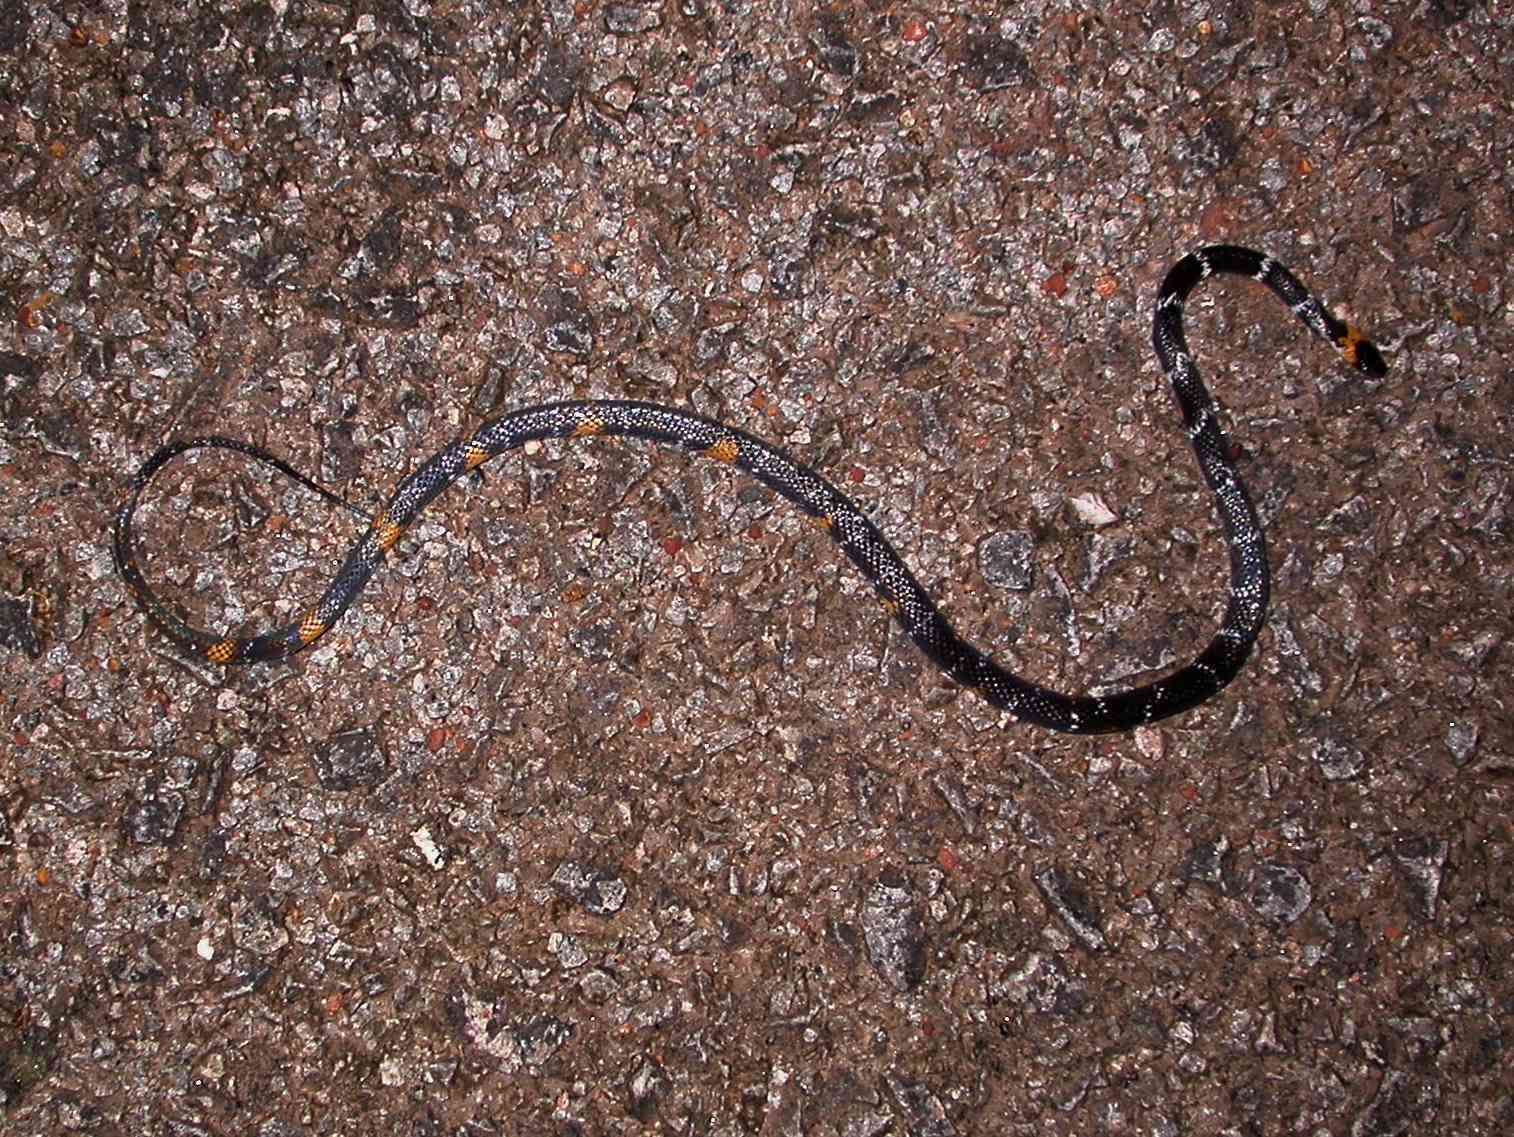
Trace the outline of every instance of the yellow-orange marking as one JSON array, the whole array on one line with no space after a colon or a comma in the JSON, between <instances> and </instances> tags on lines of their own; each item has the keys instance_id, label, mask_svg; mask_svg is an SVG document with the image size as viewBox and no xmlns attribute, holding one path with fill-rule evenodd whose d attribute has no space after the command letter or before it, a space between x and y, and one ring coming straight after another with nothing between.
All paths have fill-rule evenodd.
<instances>
[{"instance_id":1,"label":"yellow-orange marking","mask_svg":"<svg viewBox=\"0 0 1514 1137\"><path fill-rule=\"evenodd\" d=\"M725 464L733 464L739 456L739 448L735 440L727 438L717 442L705 450L705 456Z\"/></svg>"},{"instance_id":2,"label":"yellow-orange marking","mask_svg":"<svg viewBox=\"0 0 1514 1137\"><path fill-rule=\"evenodd\" d=\"M885 597L882 601L882 606L886 614L891 618L898 619L901 609L897 601L890 597Z\"/></svg>"},{"instance_id":3,"label":"yellow-orange marking","mask_svg":"<svg viewBox=\"0 0 1514 1137\"><path fill-rule=\"evenodd\" d=\"M465 448L465 470L472 471L489 459L489 453L475 442L469 442Z\"/></svg>"},{"instance_id":4,"label":"yellow-orange marking","mask_svg":"<svg viewBox=\"0 0 1514 1137\"><path fill-rule=\"evenodd\" d=\"M232 639L225 639L213 645L205 651L205 656L210 662L218 664L227 664L235 657L237 648L237 641Z\"/></svg>"},{"instance_id":5,"label":"yellow-orange marking","mask_svg":"<svg viewBox=\"0 0 1514 1137\"><path fill-rule=\"evenodd\" d=\"M575 427L570 436L575 439L593 437L603 434L605 430L604 422L597 418L590 417L583 420Z\"/></svg>"},{"instance_id":6,"label":"yellow-orange marking","mask_svg":"<svg viewBox=\"0 0 1514 1137\"><path fill-rule=\"evenodd\" d=\"M1368 339L1354 326L1348 324L1340 347L1343 357L1348 364L1354 366L1358 365L1358 347Z\"/></svg>"},{"instance_id":7,"label":"yellow-orange marking","mask_svg":"<svg viewBox=\"0 0 1514 1137\"><path fill-rule=\"evenodd\" d=\"M833 520L830 515L821 515L810 519L812 524L818 529L828 533L832 530Z\"/></svg>"},{"instance_id":8,"label":"yellow-orange marking","mask_svg":"<svg viewBox=\"0 0 1514 1137\"><path fill-rule=\"evenodd\" d=\"M301 642L307 645L319 638L326 630L326 625L319 620L315 612L311 612L306 615L300 623L298 632Z\"/></svg>"},{"instance_id":9,"label":"yellow-orange marking","mask_svg":"<svg viewBox=\"0 0 1514 1137\"><path fill-rule=\"evenodd\" d=\"M396 544L403 530L400 526L389 519L387 513L380 513L374 522L373 529L374 537L380 551L387 552Z\"/></svg>"}]
</instances>

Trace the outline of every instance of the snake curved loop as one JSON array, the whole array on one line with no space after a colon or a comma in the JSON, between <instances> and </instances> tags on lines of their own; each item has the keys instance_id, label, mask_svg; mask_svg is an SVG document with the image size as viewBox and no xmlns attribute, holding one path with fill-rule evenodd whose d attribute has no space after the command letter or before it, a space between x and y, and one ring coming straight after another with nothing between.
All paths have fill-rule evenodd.
<instances>
[{"instance_id":1,"label":"snake curved loop","mask_svg":"<svg viewBox=\"0 0 1514 1137\"><path fill-rule=\"evenodd\" d=\"M366 516L259 447L218 436L175 441L154 454L137 473L112 523L115 567L151 622L183 648L219 665L275 660L293 655L316 641L340 619L405 529L429 503L463 474L531 440L623 435L683 447L744 470L815 519L870 581L911 639L944 672L1017 719L1065 732L1090 733L1124 730L1190 709L1224 688L1241 669L1260 633L1268 603L1269 576L1263 529L1229 455L1229 446L1183 335L1184 301L1197 285L1215 273L1247 276L1266 286L1316 335L1337 347L1348 365L1369 376L1383 376L1387 370L1379 350L1353 327L1337 319L1278 262L1263 254L1236 246L1211 246L1184 257L1168 272L1158 292L1153 325L1153 346L1178 402L1200 468L1215 497L1230 555L1229 603L1216 636L1193 661L1155 682L1108 694L1068 696L1015 676L958 636L887 539L852 501L817 473L751 434L680 409L639 401L581 400L526 407L490 421L471 437L444 448L402 481L351 549L322 596L297 622L255 637L217 635L185 624L149 587L137 563L131 523L141 495L151 478L173 457L198 447L229 448L267 464L362 516Z\"/></svg>"}]
</instances>

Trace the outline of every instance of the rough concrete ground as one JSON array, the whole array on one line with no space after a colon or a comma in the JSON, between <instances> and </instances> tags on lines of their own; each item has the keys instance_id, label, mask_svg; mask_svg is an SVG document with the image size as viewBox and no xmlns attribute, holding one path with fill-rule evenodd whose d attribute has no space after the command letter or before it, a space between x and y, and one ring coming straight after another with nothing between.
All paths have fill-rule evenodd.
<instances>
[{"instance_id":1,"label":"rough concrete ground","mask_svg":"<svg viewBox=\"0 0 1514 1137\"><path fill-rule=\"evenodd\" d=\"M1498 5L1277 3L955 5L722 3L30 3L0 10L0 502L1 745L0 1131L32 1134L1342 1134L1509 1133L1510 950L1511 240L1513 42ZM1013 725L936 673L880 614L867 586L795 512L716 465L635 444L587 443L515 455L435 505L344 623L294 664L224 672L183 659L143 622L111 569L104 529L134 467L167 438L216 430L268 446L370 508L423 457L498 409L578 395L651 397L727 418L811 461L865 504L966 634L1029 676L1071 690L1170 668L1203 645L1222 605L1225 551L1148 344L1152 294L1167 264L1206 241L1264 246L1386 346L1389 377L1361 382L1254 286L1214 282L1191 307L1189 331L1269 528L1276 602L1257 655L1236 684L1200 710L1131 735L1076 740ZM355 532L351 517L231 456L205 454L168 472L143 515L147 573L204 625L264 629L314 598ZM1096 530L1069 503L1094 493L1118 518Z\"/></svg>"}]
</instances>

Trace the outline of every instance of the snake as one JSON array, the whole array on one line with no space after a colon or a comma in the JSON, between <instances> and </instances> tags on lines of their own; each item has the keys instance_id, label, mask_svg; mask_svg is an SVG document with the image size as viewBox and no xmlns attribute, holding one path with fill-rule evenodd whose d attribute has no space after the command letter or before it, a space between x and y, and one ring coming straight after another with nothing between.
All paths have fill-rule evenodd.
<instances>
[{"instance_id":1,"label":"snake","mask_svg":"<svg viewBox=\"0 0 1514 1137\"><path fill-rule=\"evenodd\" d=\"M126 587L151 623L181 649L213 664L228 665L283 660L317 643L338 622L422 511L455 481L500 455L537 440L625 437L676 447L741 470L796 506L832 539L874 587L885 609L936 668L1015 720L1075 735L1125 731L1190 710L1222 691L1242 669L1263 630L1271 584L1263 526L1234 463L1218 414L1185 339L1182 314L1189 294L1215 274L1248 277L1269 289L1313 334L1335 347L1348 367L1376 379L1388 373L1382 354L1356 327L1337 318L1274 257L1240 246L1212 245L1187 254L1168 270L1155 298L1152 345L1175 397L1201 472L1214 498L1229 555L1229 591L1225 613L1211 641L1192 661L1150 682L1111 692L1067 695L1020 677L959 636L888 539L857 504L814 470L747 431L675 406L635 400L582 399L527 406L496 417L436 453L399 482L381 509L371 516L259 446L214 434L177 440L160 447L137 471L112 521L112 559ZM319 599L296 620L253 637L216 633L191 626L148 585L137 558L132 522L144 491L157 472L179 455L198 448L230 449L269 466L371 523L351 547Z\"/></svg>"}]
</instances>

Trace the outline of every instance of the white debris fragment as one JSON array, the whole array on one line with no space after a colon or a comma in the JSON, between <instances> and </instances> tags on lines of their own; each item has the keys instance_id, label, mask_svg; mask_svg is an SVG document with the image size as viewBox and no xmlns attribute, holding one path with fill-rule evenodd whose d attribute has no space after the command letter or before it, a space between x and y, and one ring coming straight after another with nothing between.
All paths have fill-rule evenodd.
<instances>
[{"instance_id":1,"label":"white debris fragment","mask_svg":"<svg viewBox=\"0 0 1514 1137\"><path fill-rule=\"evenodd\" d=\"M1081 522L1095 528L1106 527L1118 520L1118 516L1098 494L1091 492L1073 496L1067 499L1074 513Z\"/></svg>"},{"instance_id":2,"label":"white debris fragment","mask_svg":"<svg viewBox=\"0 0 1514 1137\"><path fill-rule=\"evenodd\" d=\"M412 840L433 869L441 869L445 863L445 857L441 849L437 844L429 831L429 827L423 825L411 833Z\"/></svg>"}]
</instances>

